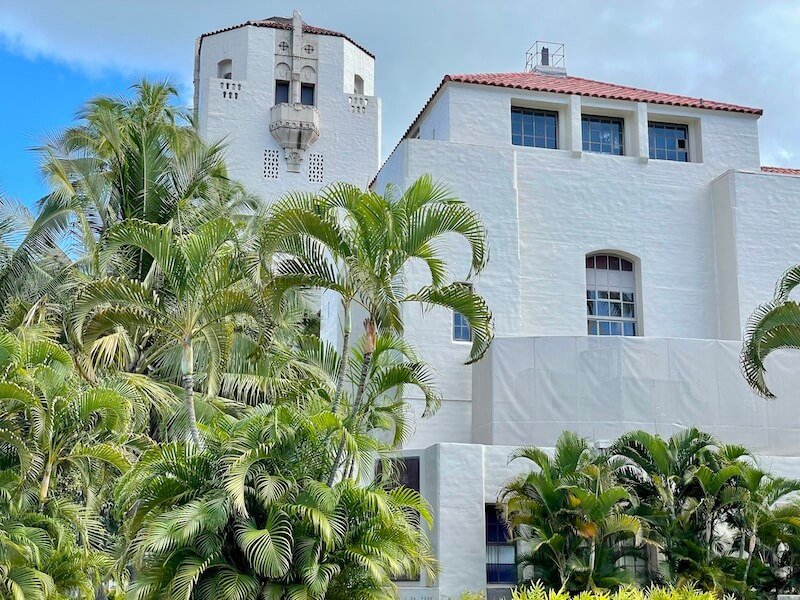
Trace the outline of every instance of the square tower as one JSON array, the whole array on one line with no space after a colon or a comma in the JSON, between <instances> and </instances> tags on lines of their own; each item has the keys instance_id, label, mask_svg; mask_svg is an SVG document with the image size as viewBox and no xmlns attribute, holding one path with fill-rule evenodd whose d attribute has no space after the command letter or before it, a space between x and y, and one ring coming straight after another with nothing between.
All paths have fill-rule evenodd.
<instances>
[{"instance_id":1,"label":"square tower","mask_svg":"<svg viewBox=\"0 0 800 600\"><path fill-rule=\"evenodd\" d=\"M334 181L343 181L365 188L380 166L380 100L374 96L374 55L342 33L305 24L296 10L292 18L277 17L245 23L201 35L197 42L195 57L195 114L200 133L208 142L223 141L228 145L228 164L231 175L270 203L288 191L314 191Z\"/></svg>"}]
</instances>

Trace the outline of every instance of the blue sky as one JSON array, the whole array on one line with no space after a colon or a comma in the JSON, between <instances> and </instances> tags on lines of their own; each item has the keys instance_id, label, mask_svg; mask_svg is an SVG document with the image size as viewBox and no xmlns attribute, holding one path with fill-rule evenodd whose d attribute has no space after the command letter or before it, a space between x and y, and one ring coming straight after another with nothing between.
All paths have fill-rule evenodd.
<instances>
[{"instance_id":1,"label":"blue sky","mask_svg":"<svg viewBox=\"0 0 800 600\"><path fill-rule=\"evenodd\" d=\"M109 70L103 73L89 74L86 70L42 57L20 55L5 45L0 45L0 72L4 73L7 87L0 95L0 111L3 135L0 141L0 191L31 205L45 193L45 186L39 173L37 155L30 150L38 145L49 135L72 122L77 109L89 98L99 95L117 95L125 92L132 80L132 74ZM166 76L154 70L148 76Z\"/></svg>"},{"instance_id":2,"label":"blue sky","mask_svg":"<svg viewBox=\"0 0 800 600\"><path fill-rule=\"evenodd\" d=\"M103 0L0 0L0 71L4 76L0 91L0 190L30 205L44 193L35 155L27 150L49 133L69 124L82 103L99 94L122 94L140 77L170 78L180 87L184 101L190 103L193 44L198 34L251 19L290 14L295 7L309 23L345 32L376 54L376 88L383 101L383 152L388 153L445 73L521 71L526 49L537 39L566 43L567 68L571 75L764 108L765 114L759 122L762 164L800 167L800 37L800 3L788 0L647 0L618 0L601 3L591 0L405 0L401 2L390 0L240 0L225 2L206 0L138 0L134 3Z\"/></svg>"}]
</instances>

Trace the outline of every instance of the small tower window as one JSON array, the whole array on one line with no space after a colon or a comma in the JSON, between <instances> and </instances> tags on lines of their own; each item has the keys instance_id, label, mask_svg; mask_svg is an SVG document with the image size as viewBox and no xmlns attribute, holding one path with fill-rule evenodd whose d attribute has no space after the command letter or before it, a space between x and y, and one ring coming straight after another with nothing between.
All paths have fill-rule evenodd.
<instances>
[{"instance_id":1,"label":"small tower window","mask_svg":"<svg viewBox=\"0 0 800 600\"><path fill-rule=\"evenodd\" d=\"M356 74L354 77L354 94L360 95L364 95L364 80L360 75Z\"/></svg>"},{"instance_id":2,"label":"small tower window","mask_svg":"<svg viewBox=\"0 0 800 600\"><path fill-rule=\"evenodd\" d=\"M290 81L276 80L275 87L275 104L287 103L289 102L290 86Z\"/></svg>"},{"instance_id":3,"label":"small tower window","mask_svg":"<svg viewBox=\"0 0 800 600\"><path fill-rule=\"evenodd\" d=\"M232 79L232 59L225 59L218 62L217 69L217 77L221 79Z\"/></svg>"},{"instance_id":4,"label":"small tower window","mask_svg":"<svg viewBox=\"0 0 800 600\"><path fill-rule=\"evenodd\" d=\"M316 85L312 84L305 83L301 85L301 104L306 105L315 105L315 86Z\"/></svg>"}]
</instances>

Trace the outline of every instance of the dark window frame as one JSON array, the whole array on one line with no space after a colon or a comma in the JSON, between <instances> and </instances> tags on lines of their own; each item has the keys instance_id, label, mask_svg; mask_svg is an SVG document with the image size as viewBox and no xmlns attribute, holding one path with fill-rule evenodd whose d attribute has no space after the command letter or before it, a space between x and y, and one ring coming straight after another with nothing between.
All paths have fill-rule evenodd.
<instances>
[{"instance_id":1,"label":"dark window frame","mask_svg":"<svg viewBox=\"0 0 800 600\"><path fill-rule=\"evenodd\" d=\"M625 144L624 137L625 133L624 122L624 118L603 115L591 114L581 114L582 149L586 152L623 156L625 155ZM591 128L592 124L605 125L618 125L618 152L615 151L615 145L613 141L607 142L596 142L591 139ZM584 124L588 124L590 136L586 135ZM606 151L602 149L605 146L609 146L611 151ZM599 149L593 149L593 146L599 146Z\"/></svg>"},{"instance_id":2,"label":"dark window frame","mask_svg":"<svg viewBox=\"0 0 800 600\"><path fill-rule=\"evenodd\" d=\"M275 80L275 93L274 104L289 103L291 96L291 82L284 80Z\"/></svg>"},{"instance_id":3,"label":"dark window frame","mask_svg":"<svg viewBox=\"0 0 800 600\"><path fill-rule=\"evenodd\" d=\"M473 334L470 326L463 314L456 310L452 310L451 337L453 342L472 343L473 341ZM462 332L466 327L467 337L460 337L456 332ZM472 291L474 289L472 284L468 283L463 283L461 284L467 287ZM463 319L463 323L459 322Z\"/></svg>"},{"instance_id":4,"label":"dark window frame","mask_svg":"<svg viewBox=\"0 0 800 600\"><path fill-rule=\"evenodd\" d=\"M691 162L690 151L690 132L689 125L685 123L681 123L660 121L648 121L648 134L649 158L655 160L664 160L676 162ZM665 143L660 147L654 143L655 136L653 132L658 130L662 131L679 131L683 133L683 138L672 136L676 141L675 148L668 148ZM662 135L661 139L668 139L667 136ZM682 140L684 148L679 147ZM674 153L674 158L670 156Z\"/></svg>"},{"instance_id":5,"label":"dark window frame","mask_svg":"<svg viewBox=\"0 0 800 600\"><path fill-rule=\"evenodd\" d=\"M559 115L558 111L511 105L511 137L512 145L526 147L531 147L558 150L559 146ZM542 132L536 132L537 117L547 119L553 119L553 130L551 136L548 131L548 125L546 120L543 124L546 129ZM531 134L526 134L525 117L532 119ZM515 113L520 115L521 127L519 131L515 131ZM529 139L533 143L526 143Z\"/></svg>"},{"instance_id":6,"label":"dark window frame","mask_svg":"<svg viewBox=\"0 0 800 600\"><path fill-rule=\"evenodd\" d=\"M515 543L510 540L506 526L501 520L496 505L492 504L485 504L485 540L487 551L491 547L512 547L514 552L514 563L486 563L486 579L487 585L513 585L518 583L517 560L517 548Z\"/></svg>"},{"instance_id":7,"label":"dark window frame","mask_svg":"<svg viewBox=\"0 0 800 600\"><path fill-rule=\"evenodd\" d=\"M301 96L300 100L302 105L315 106L316 102L316 88L315 84L311 83L301 83ZM310 90L311 95L310 102L307 102L306 94Z\"/></svg>"}]
</instances>

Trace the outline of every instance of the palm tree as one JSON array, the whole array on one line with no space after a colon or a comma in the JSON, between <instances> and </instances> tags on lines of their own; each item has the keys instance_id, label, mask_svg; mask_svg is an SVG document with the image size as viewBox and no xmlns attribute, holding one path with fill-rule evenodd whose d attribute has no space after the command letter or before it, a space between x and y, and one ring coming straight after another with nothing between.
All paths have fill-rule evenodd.
<instances>
[{"instance_id":1,"label":"palm tree","mask_svg":"<svg viewBox=\"0 0 800 600\"><path fill-rule=\"evenodd\" d=\"M667 569L666 577L670 582L678 584L689 583L711 590L738 590L738 585L721 558L725 554L731 514L740 509L743 497L739 482L749 454L742 446L720 444L713 436L692 428L676 433L667 440L644 431L635 431L622 435L610 450L623 460L619 473L620 481L635 493L640 501L635 513L651 524L654 535L661 543Z\"/></svg>"},{"instance_id":2,"label":"palm tree","mask_svg":"<svg viewBox=\"0 0 800 600\"><path fill-rule=\"evenodd\" d=\"M94 598L96 584L113 572L113 562L103 549L109 538L97 518L97 507L106 497L106 482L127 470L137 450L147 445L132 429L134 409L131 402L116 389L89 385L79 378L69 354L33 327L15 334L0 329L0 597L44 599L54 597Z\"/></svg>"},{"instance_id":3,"label":"palm tree","mask_svg":"<svg viewBox=\"0 0 800 600\"><path fill-rule=\"evenodd\" d=\"M189 432L194 443L200 445L202 441L198 427L194 396L197 383L204 385L206 398L214 399L219 389L221 371L228 359L238 319L256 328L262 319L261 307L244 277L238 242L238 227L230 220L219 218L200 225L191 233L179 234L170 226L129 219L113 227L104 239L104 255L112 255L122 248L138 250L152 261L142 281L110 276L88 284L76 299L71 314L71 327L76 337L91 354L106 356L124 356L126 364L123 368L136 372L158 373L167 380L179 379L182 385ZM198 364L202 369L200 381L196 380Z\"/></svg>"},{"instance_id":4,"label":"palm tree","mask_svg":"<svg viewBox=\"0 0 800 600\"><path fill-rule=\"evenodd\" d=\"M544 450L533 447L519 448L511 457L511 461L523 458L533 463L537 469L512 478L504 487L500 495L508 523L518 540L524 541L530 548L521 560L521 565L534 568L534 577L563 590L592 589L596 587L616 587L630 580L617 563L622 556L636 554L636 548L645 540L643 523L638 517L625 513L631 501L630 493L615 482L612 466L607 457L574 433L566 431L558 438L552 459Z\"/></svg>"},{"instance_id":5,"label":"palm tree","mask_svg":"<svg viewBox=\"0 0 800 600\"><path fill-rule=\"evenodd\" d=\"M742 594L746 593L750 586L749 578L754 558L762 564L776 567L775 571L779 571L781 555L797 547L800 540L800 506L797 496L800 491L800 481L772 476L754 465L742 465L741 488L746 493L741 510L736 513L734 523L738 526L739 548L739 556L740 560L747 555L742 576Z\"/></svg>"},{"instance_id":6,"label":"palm tree","mask_svg":"<svg viewBox=\"0 0 800 600\"><path fill-rule=\"evenodd\" d=\"M677 432L667 440L655 434L638 430L621 435L611 447L610 452L627 460L626 468L621 471L623 476L641 499L652 500L655 506L667 517L671 519L676 518L695 470L703 465L709 453L717 443L713 436L693 428Z\"/></svg>"},{"instance_id":7,"label":"palm tree","mask_svg":"<svg viewBox=\"0 0 800 600\"><path fill-rule=\"evenodd\" d=\"M300 408L291 404L258 406L248 410L239 421L219 421L208 432L204 449L177 441L146 453L120 484L118 499L121 510L130 512L126 534L131 541L130 552L137 575L130 591L133 598L234 598L243 599L301 597L314 599L385 597L394 588L390 578L404 572L436 569L427 540L407 512L416 510L429 522L430 510L417 493L403 488L387 491L375 486L363 487L348 479L329 487L320 481L329 469L328 431L341 426L324 401Z\"/></svg>"},{"instance_id":8,"label":"palm tree","mask_svg":"<svg viewBox=\"0 0 800 600\"><path fill-rule=\"evenodd\" d=\"M471 275L478 274L486 264L488 253L485 229L477 214L465 204L453 198L446 188L433 182L429 176L423 176L398 196L392 187L381 195L345 184L334 184L317 195L293 194L276 204L262 221L259 244L262 258L262 271L272 276L271 280L278 290L297 288L315 288L329 290L340 296L343 315L343 343L340 356L349 355L352 308L357 305L365 311L369 322L380 329L403 332L401 306L406 303L420 303L426 306L441 306L460 311L473 329L473 345L468 363L478 360L486 350L492 338L491 315L483 300L466 285L448 282L448 267L436 243L450 233L464 238L469 246ZM426 264L431 284L416 290L408 290L404 278L405 270L413 259Z\"/></svg>"},{"instance_id":9,"label":"palm tree","mask_svg":"<svg viewBox=\"0 0 800 600\"><path fill-rule=\"evenodd\" d=\"M62 347L47 339L19 339L7 332L0 331L0 373L0 404L4 421L4 442L13 449L21 477L38 481L37 500L42 512L50 498L53 484L61 476L71 476L80 481L84 497L90 496L93 479L99 476L98 467L106 466L123 473L129 466L132 455L125 446L131 436L132 407L130 402L114 389L88 386L77 377L71 357Z\"/></svg>"},{"instance_id":10,"label":"palm tree","mask_svg":"<svg viewBox=\"0 0 800 600\"><path fill-rule=\"evenodd\" d=\"M351 311L358 306L367 314L364 320L365 342L361 356L361 374L357 380L354 402L348 413L350 420L361 411L362 394L373 357L375 335L380 331L403 332L402 306L409 303L450 308L464 315L472 330L473 342L468 364L483 356L492 338L491 314L484 300L467 285L448 281L448 266L436 244L447 235L457 235L467 241L470 254L470 275L482 271L488 257L485 229L477 214L465 204L453 198L447 189L424 175L399 196L391 187L382 195L344 184L333 185L316 195L293 194L278 203L261 222L259 237L261 265L258 276L269 280L276 290L275 298L280 299L282 291L296 289L324 289L339 296L343 317L343 338L340 356L349 357L351 344ZM408 290L404 272L413 260L425 263L431 283L416 290ZM339 410L344 387L347 360L341 360L332 406L335 413ZM333 480L340 467L345 442L342 438L329 480Z\"/></svg>"},{"instance_id":11,"label":"palm tree","mask_svg":"<svg viewBox=\"0 0 800 600\"><path fill-rule=\"evenodd\" d=\"M29 306L48 293L52 293L55 284L61 283L63 274L73 262L59 245L59 239L50 228L38 226L37 220L25 205L0 196L0 297L7 313L12 298Z\"/></svg>"},{"instance_id":12,"label":"palm tree","mask_svg":"<svg viewBox=\"0 0 800 600\"><path fill-rule=\"evenodd\" d=\"M800 348L800 303L790 299L790 295L800 283L800 265L796 265L785 272L777 282L773 299L757 307L751 316L746 327L740 361L743 374L751 388L766 399L774 397L767 385L764 377L766 372L765 360L773 351L781 349Z\"/></svg>"},{"instance_id":13,"label":"palm tree","mask_svg":"<svg viewBox=\"0 0 800 600\"><path fill-rule=\"evenodd\" d=\"M129 253L101 266L99 258L103 234L114 225L131 218L169 225L179 232L187 231L198 224L220 216L242 218L257 207L258 202L238 184L229 180L224 162L224 146L219 143L205 144L183 110L176 105L176 89L168 83L143 80L134 86L134 98L95 98L78 113L80 123L57 134L38 148L49 192L40 202L36 219L15 220L14 227L21 241L0 277L0 300L18 297L20 281L31 282L30 273L38 273L38 288L31 303L43 295L66 302L80 283L107 275L109 267L129 277L142 279L149 268L149 258L142 253ZM14 205L8 203L0 209L6 222L13 213Z\"/></svg>"}]
</instances>

